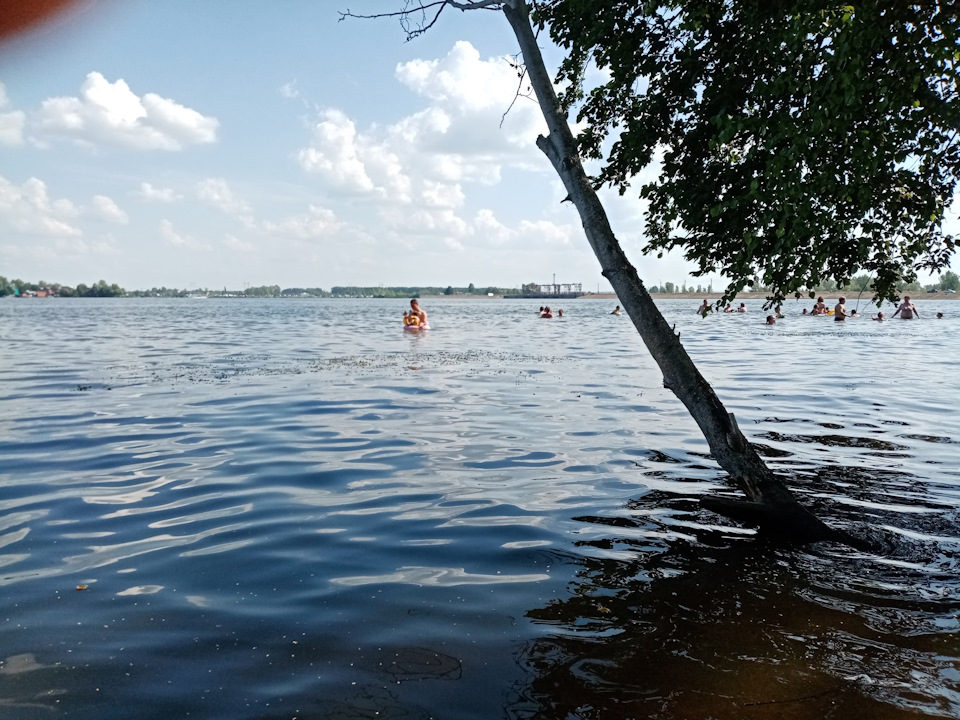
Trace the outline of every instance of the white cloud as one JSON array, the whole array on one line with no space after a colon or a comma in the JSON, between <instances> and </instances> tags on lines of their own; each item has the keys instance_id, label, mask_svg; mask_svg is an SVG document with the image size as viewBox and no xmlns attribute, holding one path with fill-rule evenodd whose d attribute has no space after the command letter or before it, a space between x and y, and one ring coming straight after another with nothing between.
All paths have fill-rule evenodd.
<instances>
[{"instance_id":1,"label":"white cloud","mask_svg":"<svg viewBox=\"0 0 960 720\"><path fill-rule=\"evenodd\" d=\"M520 222L518 230L519 234L529 239L548 244L555 244L570 245L577 230L574 225L560 225L547 220L531 221L524 220Z\"/></svg>"},{"instance_id":2,"label":"white cloud","mask_svg":"<svg viewBox=\"0 0 960 720\"><path fill-rule=\"evenodd\" d=\"M517 88L516 71L502 57L482 62L478 51L468 41L458 41L445 58L437 60L415 60L398 65L396 73L399 79L418 94L440 104L460 108L464 114L474 114L478 111L493 108L502 113L507 107L502 103L505 96L509 102L510 96L496 90L507 86L511 95Z\"/></svg>"},{"instance_id":3,"label":"white cloud","mask_svg":"<svg viewBox=\"0 0 960 720\"><path fill-rule=\"evenodd\" d=\"M337 232L341 226L333 212L327 209L314 205L310 205L307 213L285 219L277 223L263 222L263 229L269 232L276 233L299 239L308 239L329 236Z\"/></svg>"},{"instance_id":4,"label":"white cloud","mask_svg":"<svg viewBox=\"0 0 960 720\"><path fill-rule=\"evenodd\" d=\"M477 212L473 223L474 233L483 241L496 245L500 245L515 236L515 232L511 230L504 225L497 219L492 211L488 209L482 209Z\"/></svg>"},{"instance_id":5,"label":"white cloud","mask_svg":"<svg viewBox=\"0 0 960 720\"><path fill-rule=\"evenodd\" d=\"M46 184L37 178L30 178L22 186L18 187L0 175L0 225L19 233L60 237L78 237L82 235L80 229L68 222L79 215L77 208L69 200L63 199L52 201L49 197Z\"/></svg>"},{"instance_id":6,"label":"white cloud","mask_svg":"<svg viewBox=\"0 0 960 720\"><path fill-rule=\"evenodd\" d=\"M209 245L201 242L189 235L179 233L175 230L171 221L163 219L160 225L160 236L165 242L174 247L195 250L210 250Z\"/></svg>"},{"instance_id":7,"label":"white cloud","mask_svg":"<svg viewBox=\"0 0 960 720\"><path fill-rule=\"evenodd\" d=\"M117 256L119 252L115 238L108 234L98 240L88 241L78 237L55 238L52 247L43 247L42 252L51 252L50 261L62 260L67 256Z\"/></svg>"},{"instance_id":8,"label":"white cloud","mask_svg":"<svg viewBox=\"0 0 960 720\"><path fill-rule=\"evenodd\" d=\"M167 188L155 188L151 183L142 182L138 191L134 193L135 196L147 201L162 203L172 203L180 199L173 189Z\"/></svg>"},{"instance_id":9,"label":"white cloud","mask_svg":"<svg viewBox=\"0 0 960 720\"><path fill-rule=\"evenodd\" d=\"M176 232L173 228L172 223L168 220L165 219L161 221L160 233L163 239L168 243L176 247L180 247L188 245L189 243L188 239Z\"/></svg>"},{"instance_id":10,"label":"white cloud","mask_svg":"<svg viewBox=\"0 0 960 720\"><path fill-rule=\"evenodd\" d=\"M10 112L0 113L0 145L13 146L23 145L24 141L23 131L25 123L25 114L21 111L12 111ZM9 102L6 93L6 89L4 84L0 81L0 108L5 107Z\"/></svg>"},{"instance_id":11,"label":"white cloud","mask_svg":"<svg viewBox=\"0 0 960 720\"><path fill-rule=\"evenodd\" d=\"M248 241L244 241L232 235L228 235L223 238L222 244L229 249L236 252L251 252L255 249L253 244Z\"/></svg>"},{"instance_id":12,"label":"white cloud","mask_svg":"<svg viewBox=\"0 0 960 720\"><path fill-rule=\"evenodd\" d=\"M506 58L499 57L482 60L477 50L468 41L457 42L445 58L434 60L416 60L399 65L396 72L398 79L419 95L430 102L430 112L447 117L448 126L442 130L420 117L414 128L406 127L426 148L459 156L503 162L525 150L532 156L536 151L532 144L538 133L545 130L544 122L536 104L525 98L515 98L519 88L516 71Z\"/></svg>"},{"instance_id":13,"label":"white cloud","mask_svg":"<svg viewBox=\"0 0 960 720\"><path fill-rule=\"evenodd\" d=\"M472 233L470 225L449 208L423 208L415 205L408 207L397 207L383 209L380 219L383 225L390 228L391 234L405 247L422 251L429 249L429 243L439 241L445 248L463 249L463 241L470 237Z\"/></svg>"},{"instance_id":14,"label":"white cloud","mask_svg":"<svg viewBox=\"0 0 960 720\"><path fill-rule=\"evenodd\" d=\"M358 146L357 132L354 123L339 110L327 110L322 115L322 119L314 126L311 146L300 150L298 156L301 166L304 170L324 176L335 188L349 191L366 192L374 189L374 184L368 175L363 161L360 156L361 150ZM366 145L369 140L362 140Z\"/></svg>"},{"instance_id":15,"label":"white cloud","mask_svg":"<svg viewBox=\"0 0 960 720\"><path fill-rule=\"evenodd\" d=\"M218 121L168 99L149 92L141 98L134 93L122 78L111 84L99 72L90 72L81 88L79 97L56 97L45 100L36 114L36 132L42 138L46 136L71 138L78 143L91 146L112 145L148 150L180 150L188 145L216 142Z\"/></svg>"},{"instance_id":16,"label":"white cloud","mask_svg":"<svg viewBox=\"0 0 960 720\"><path fill-rule=\"evenodd\" d=\"M537 134L545 129L537 106L527 101L516 102L505 120L503 116L515 99L518 81L515 69L503 58L482 59L472 44L459 41L445 57L435 60L416 60L397 66L396 77L426 103L422 108L389 124L360 128L342 109L325 109L312 128L309 144L296 153L301 168L317 177L325 193L351 195L356 206L371 208L358 222L371 226L377 221L389 227L392 240L408 247L422 247L421 241L430 238L444 246L460 250L467 242L495 243L512 234L534 234L525 230L510 230L496 222L492 214L469 221L459 215L466 203L470 183L493 187L501 182L504 167L549 169L533 143ZM547 238L565 237L552 226L545 228Z\"/></svg>"},{"instance_id":17,"label":"white cloud","mask_svg":"<svg viewBox=\"0 0 960 720\"><path fill-rule=\"evenodd\" d=\"M99 217L110 222L121 224L127 224L129 220L128 214L119 207L111 198L101 195L97 195L93 197L93 204L95 211Z\"/></svg>"},{"instance_id":18,"label":"white cloud","mask_svg":"<svg viewBox=\"0 0 960 720\"><path fill-rule=\"evenodd\" d=\"M455 208L461 206L465 198L461 188L458 184L450 184L438 182L424 181L421 193L421 202L427 208Z\"/></svg>"},{"instance_id":19,"label":"white cloud","mask_svg":"<svg viewBox=\"0 0 960 720\"><path fill-rule=\"evenodd\" d=\"M24 136L23 132L25 124L25 113L18 111L6 113L0 113L0 145L11 146L16 146L24 144Z\"/></svg>"},{"instance_id":20,"label":"white cloud","mask_svg":"<svg viewBox=\"0 0 960 720\"><path fill-rule=\"evenodd\" d=\"M224 178L208 178L197 184L197 197L204 202L230 215L247 215L250 211L247 204L235 197L227 182Z\"/></svg>"},{"instance_id":21,"label":"white cloud","mask_svg":"<svg viewBox=\"0 0 960 720\"><path fill-rule=\"evenodd\" d=\"M300 94L296 87L296 81L291 81L280 87L279 94L283 97L289 99L296 99Z\"/></svg>"}]
</instances>

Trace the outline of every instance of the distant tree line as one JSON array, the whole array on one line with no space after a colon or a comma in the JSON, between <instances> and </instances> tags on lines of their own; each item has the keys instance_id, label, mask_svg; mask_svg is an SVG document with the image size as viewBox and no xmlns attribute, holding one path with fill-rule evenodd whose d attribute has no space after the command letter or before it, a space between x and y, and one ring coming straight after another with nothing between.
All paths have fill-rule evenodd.
<instances>
[{"instance_id":1,"label":"distant tree line","mask_svg":"<svg viewBox=\"0 0 960 720\"><path fill-rule=\"evenodd\" d=\"M41 294L63 297L184 297L192 296L254 298L307 297L376 298L410 298L428 295L475 296L518 294L518 289L492 286L478 289L472 282L467 287L441 286L335 286L328 292L320 288L281 288L277 285L254 286L239 290L183 289L163 287L128 291L115 284L100 280L89 286L82 283L74 287L41 281L34 283L0 276L0 296ZM918 282L900 283L897 287L899 292L960 291L960 276L951 270L941 274L938 282L924 285ZM854 277L843 288L828 280L810 291L815 293L844 291L851 292L864 292L872 290L873 277L862 273ZM714 293L712 283L693 285L667 282L649 287L649 292L656 294ZM750 287L753 293L767 292L771 289L756 282Z\"/></svg>"},{"instance_id":2,"label":"distant tree line","mask_svg":"<svg viewBox=\"0 0 960 720\"><path fill-rule=\"evenodd\" d=\"M950 270L941 274L938 282L924 285L917 281L908 283L900 282L896 284L896 288L899 293L945 291L951 290L960 292L960 276ZM825 292L872 292L874 288L874 277L866 274L860 274L851 278L849 282L841 285L833 281L826 281L812 289L812 293ZM756 283L751 288L753 292L769 292L772 288Z\"/></svg>"},{"instance_id":3,"label":"distant tree line","mask_svg":"<svg viewBox=\"0 0 960 720\"><path fill-rule=\"evenodd\" d=\"M671 282L666 282L659 286L653 286L649 288L649 292L653 294L658 293L668 294L681 293L707 293L709 294L714 292L712 282L706 286L700 285L693 286L692 284L688 286L685 282L681 285L676 285Z\"/></svg>"},{"instance_id":4,"label":"distant tree line","mask_svg":"<svg viewBox=\"0 0 960 720\"><path fill-rule=\"evenodd\" d=\"M19 279L10 280L0 275L0 297L10 295L39 295L57 297L185 297L193 296L220 297L329 297L330 293L320 288L294 288L282 289L277 285L254 286L239 290L184 289L163 287L128 291L116 284L109 284L102 279L89 286L82 283L74 287L44 281L30 282Z\"/></svg>"},{"instance_id":5,"label":"distant tree line","mask_svg":"<svg viewBox=\"0 0 960 720\"><path fill-rule=\"evenodd\" d=\"M0 276L0 297L9 295L40 294L63 297L121 297L128 295L126 291L115 283L109 285L105 280L100 280L90 286L82 283L74 287L67 286L57 283L48 283L42 280L36 283L24 281L19 279L8 280L6 277Z\"/></svg>"}]
</instances>

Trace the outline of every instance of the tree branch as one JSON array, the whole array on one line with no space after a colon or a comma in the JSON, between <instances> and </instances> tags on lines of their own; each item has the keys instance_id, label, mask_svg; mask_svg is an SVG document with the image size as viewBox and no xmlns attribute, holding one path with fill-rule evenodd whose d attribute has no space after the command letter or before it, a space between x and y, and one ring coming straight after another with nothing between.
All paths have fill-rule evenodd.
<instances>
[{"instance_id":1,"label":"tree branch","mask_svg":"<svg viewBox=\"0 0 960 720\"><path fill-rule=\"evenodd\" d=\"M475 0L471 2L459 2L456 0L446 0L450 5L461 10L468 10L490 8L497 10L501 9L504 0Z\"/></svg>"},{"instance_id":2,"label":"tree branch","mask_svg":"<svg viewBox=\"0 0 960 720\"><path fill-rule=\"evenodd\" d=\"M339 22L348 19L371 19L395 17L400 19L401 26L406 34L408 41L420 36L433 27L437 22L444 9L448 6L464 11L482 9L500 10L504 0L469 0L465 2L458 0L435 0L426 3L421 0L408 0L406 7L398 11L370 14L358 14L348 10L339 12ZM422 20L414 27L410 25L410 17L417 13L422 16ZM431 12L433 18L427 18Z\"/></svg>"},{"instance_id":3,"label":"tree branch","mask_svg":"<svg viewBox=\"0 0 960 720\"><path fill-rule=\"evenodd\" d=\"M518 60L509 63L513 68L517 70L519 80L517 89L513 99L508 107L501 116L500 126L501 130L509 113L521 96L532 100L536 103L536 98L531 98L529 93L522 93L521 90L527 74L525 65Z\"/></svg>"}]
</instances>

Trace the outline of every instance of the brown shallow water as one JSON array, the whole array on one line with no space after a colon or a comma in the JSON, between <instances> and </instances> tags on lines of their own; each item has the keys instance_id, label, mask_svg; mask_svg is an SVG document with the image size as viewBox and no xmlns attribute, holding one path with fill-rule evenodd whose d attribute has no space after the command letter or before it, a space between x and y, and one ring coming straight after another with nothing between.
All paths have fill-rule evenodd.
<instances>
[{"instance_id":1,"label":"brown shallow water","mask_svg":"<svg viewBox=\"0 0 960 720\"><path fill-rule=\"evenodd\" d=\"M661 304L699 366L768 460L827 522L883 537L887 551L872 555L837 546L787 547L698 509L698 496L728 490L688 415L665 390L626 317L611 317L602 301L566 302L564 320L538 321L535 301L430 301L432 332L414 337L399 330L400 301L55 301L0 302L3 349L0 365L0 705L5 717L208 718L907 718L960 716L960 502L957 319L887 324L789 316L775 327L764 327L758 302L746 316L697 318L689 300Z\"/></svg>"}]
</instances>

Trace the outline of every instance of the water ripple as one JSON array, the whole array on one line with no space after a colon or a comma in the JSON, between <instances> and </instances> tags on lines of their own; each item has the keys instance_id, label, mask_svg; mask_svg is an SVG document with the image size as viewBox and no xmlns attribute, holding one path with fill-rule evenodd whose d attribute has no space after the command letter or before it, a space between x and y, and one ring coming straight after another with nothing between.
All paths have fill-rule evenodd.
<instances>
[{"instance_id":1,"label":"water ripple","mask_svg":"<svg viewBox=\"0 0 960 720\"><path fill-rule=\"evenodd\" d=\"M669 392L626 318L611 318L600 300L571 303L562 322L539 322L531 302L433 301L434 330L412 338L398 330L401 301L105 301L1 302L0 404L0 636L7 658L0 667L0 703L12 717L35 717L37 712L119 719L137 706L139 718L385 717L744 717L793 709L811 716L952 717L960 713L960 565L960 474L955 467L960 425L956 409L957 335L934 323L828 323L794 317L764 328L753 300L749 317L698 318L684 302L662 305L686 347L767 461L825 521L840 527L864 526L887 540L889 554L866 554L842 548L786 548L699 508L699 497L730 490L690 417ZM925 375L906 382L889 367L900 356L924 365Z\"/></svg>"}]
</instances>

